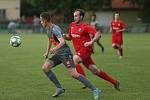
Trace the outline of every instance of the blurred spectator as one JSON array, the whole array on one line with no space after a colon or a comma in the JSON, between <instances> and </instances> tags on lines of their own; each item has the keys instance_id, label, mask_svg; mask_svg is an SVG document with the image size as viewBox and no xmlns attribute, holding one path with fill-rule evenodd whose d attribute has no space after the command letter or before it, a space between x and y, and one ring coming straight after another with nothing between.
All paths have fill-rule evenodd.
<instances>
[{"instance_id":1,"label":"blurred spectator","mask_svg":"<svg viewBox=\"0 0 150 100\"><path fill-rule=\"evenodd\" d=\"M10 21L8 25L8 29L9 33L13 33L14 34L18 32L16 32L16 28L17 24L13 21Z\"/></svg>"},{"instance_id":2,"label":"blurred spectator","mask_svg":"<svg viewBox=\"0 0 150 100\"><path fill-rule=\"evenodd\" d=\"M33 32L38 33L40 32L40 18L36 16L34 16L33 22L34 28Z\"/></svg>"},{"instance_id":3,"label":"blurred spectator","mask_svg":"<svg viewBox=\"0 0 150 100\"><path fill-rule=\"evenodd\" d=\"M26 20L24 15L23 15L20 20L20 27L22 31L26 29Z\"/></svg>"}]
</instances>

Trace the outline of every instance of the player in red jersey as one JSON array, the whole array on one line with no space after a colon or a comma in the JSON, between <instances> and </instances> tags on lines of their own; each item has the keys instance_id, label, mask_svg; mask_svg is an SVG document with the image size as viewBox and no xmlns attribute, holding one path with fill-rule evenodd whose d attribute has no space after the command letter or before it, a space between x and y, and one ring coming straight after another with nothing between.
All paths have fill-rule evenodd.
<instances>
[{"instance_id":1,"label":"player in red jersey","mask_svg":"<svg viewBox=\"0 0 150 100\"><path fill-rule=\"evenodd\" d=\"M77 72L75 66L72 53L69 47L65 41L62 35L62 31L60 27L52 23L51 18L48 12L43 12L40 14L40 18L41 24L43 28L47 28L48 41L47 45L46 54L45 52L44 56L46 60L42 67L43 72L46 74L46 75L52 82L56 87L57 88L55 93L51 96L56 97L57 97L63 93L65 92L65 90L57 78L55 74L52 70L53 68L62 63L63 63L68 70L68 71L73 78L79 81L89 88L90 89L91 89L93 93L94 99L98 99L101 92L101 90L100 90L94 85L85 77ZM49 53L53 54L50 58L48 57L49 55ZM52 49L51 47L53 42L54 46Z\"/></svg>"},{"instance_id":2,"label":"player in red jersey","mask_svg":"<svg viewBox=\"0 0 150 100\"><path fill-rule=\"evenodd\" d=\"M112 32L112 47L117 50L117 55L118 53L120 60L122 58L123 54L123 46L122 48L123 40L123 31L125 30L125 26L124 22L120 19L119 20L119 16L120 16L118 12L114 13L114 18L111 22L110 28L110 32Z\"/></svg>"},{"instance_id":3,"label":"player in red jersey","mask_svg":"<svg viewBox=\"0 0 150 100\"><path fill-rule=\"evenodd\" d=\"M74 11L74 22L72 22L70 26L69 31L65 38L68 40L72 40L73 42L74 48L76 53L73 58L75 63L77 69L78 69L77 67L82 67L78 64L82 62L84 66L90 70L93 74L99 76L97 77L103 78L103 79L108 81L114 85L115 89L120 91L119 85L119 81L116 80L111 77L106 73L98 68L94 62L91 56L92 52L93 52L93 48L92 47L93 43L97 41L97 40L100 36L100 35L99 31L96 31L96 29L90 25L84 22L83 23L84 16L84 12L82 9L78 9ZM91 40L89 33L90 34L93 34L94 36ZM80 73L79 70L78 72Z\"/></svg>"}]
</instances>

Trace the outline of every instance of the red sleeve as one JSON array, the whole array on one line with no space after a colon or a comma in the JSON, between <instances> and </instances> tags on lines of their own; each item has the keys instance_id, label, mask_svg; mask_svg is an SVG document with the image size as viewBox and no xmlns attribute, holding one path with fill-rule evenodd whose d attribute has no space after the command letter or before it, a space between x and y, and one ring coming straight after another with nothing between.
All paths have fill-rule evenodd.
<instances>
[{"instance_id":1,"label":"red sleeve","mask_svg":"<svg viewBox=\"0 0 150 100\"><path fill-rule=\"evenodd\" d=\"M95 35L97 31L96 32L96 28L91 26L92 25L86 25L85 27L85 31L88 33Z\"/></svg>"},{"instance_id":2,"label":"red sleeve","mask_svg":"<svg viewBox=\"0 0 150 100\"><path fill-rule=\"evenodd\" d=\"M124 22L122 20L121 22L121 28L124 29L126 27Z\"/></svg>"}]
</instances>

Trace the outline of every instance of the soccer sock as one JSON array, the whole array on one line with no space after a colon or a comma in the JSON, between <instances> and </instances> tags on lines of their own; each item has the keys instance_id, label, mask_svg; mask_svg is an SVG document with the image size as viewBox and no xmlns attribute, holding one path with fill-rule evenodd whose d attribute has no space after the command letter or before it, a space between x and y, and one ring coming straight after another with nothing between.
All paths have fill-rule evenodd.
<instances>
[{"instance_id":1,"label":"soccer sock","mask_svg":"<svg viewBox=\"0 0 150 100\"><path fill-rule=\"evenodd\" d=\"M109 81L110 82L114 85L116 84L116 80L112 78L106 73L104 71L100 71L98 75L100 77L105 80Z\"/></svg>"},{"instance_id":2,"label":"soccer sock","mask_svg":"<svg viewBox=\"0 0 150 100\"><path fill-rule=\"evenodd\" d=\"M45 73L48 77L54 84L57 88L62 88L62 87L55 74L50 70L51 71L49 71L46 73Z\"/></svg>"},{"instance_id":3,"label":"soccer sock","mask_svg":"<svg viewBox=\"0 0 150 100\"><path fill-rule=\"evenodd\" d=\"M80 64L76 64L75 66L78 73L82 74L83 76L87 76L86 75L83 69Z\"/></svg>"},{"instance_id":4,"label":"soccer sock","mask_svg":"<svg viewBox=\"0 0 150 100\"><path fill-rule=\"evenodd\" d=\"M123 48L120 48L119 50L120 56L123 56Z\"/></svg>"},{"instance_id":5,"label":"soccer sock","mask_svg":"<svg viewBox=\"0 0 150 100\"><path fill-rule=\"evenodd\" d=\"M95 85L94 85L85 77L80 74L79 77L75 78L84 84L86 86L92 90L92 91L96 89Z\"/></svg>"}]
</instances>

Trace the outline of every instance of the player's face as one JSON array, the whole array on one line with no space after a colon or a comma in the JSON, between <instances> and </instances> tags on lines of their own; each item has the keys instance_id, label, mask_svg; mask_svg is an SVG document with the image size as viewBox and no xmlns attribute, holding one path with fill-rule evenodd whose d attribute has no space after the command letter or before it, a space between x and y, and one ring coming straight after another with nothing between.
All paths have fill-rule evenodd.
<instances>
[{"instance_id":1,"label":"player's face","mask_svg":"<svg viewBox=\"0 0 150 100\"><path fill-rule=\"evenodd\" d=\"M114 16L114 17L116 20L119 19L119 14L117 12Z\"/></svg>"},{"instance_id":2,"label":"player's face","mask_svg":"<svg viewBox=\"0 0 150 100\"><path fill-rule=\"evenodd\" d=\"M45 20L41 17L40 16L40 21L43 28L46 28L47 24L47 21Z\"/></svg>"},{"instance_id":3,"label":"player's face","mask_svg":"<svg viewBox=\"0 0 150 100\"><path fill-rule=\"evenodd\" d=\"M74 12L74 20L76 23L80 23L82 19L81 15L80 17L80 13L81 12L78 11Z\"/></svg>"},{"instance_id":4,"label":"player's face","mask_svg":"<svg viewBox=\"0 0 150 100\"><path fill-rule=\"evenodd\" d=\"M91 20L94 21L95 21L96 17L95 16L91 16Z\"/></svg>"}]
</instances>

